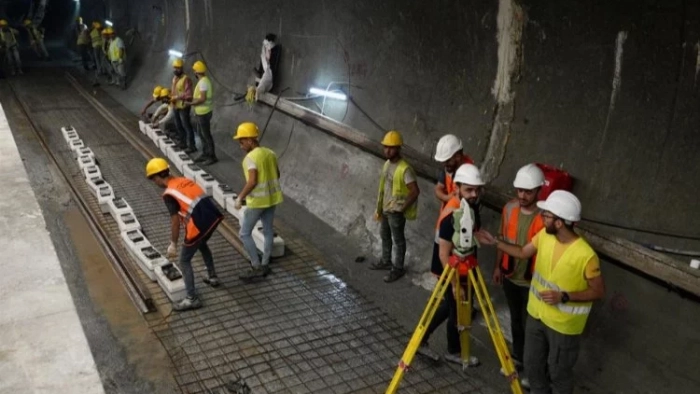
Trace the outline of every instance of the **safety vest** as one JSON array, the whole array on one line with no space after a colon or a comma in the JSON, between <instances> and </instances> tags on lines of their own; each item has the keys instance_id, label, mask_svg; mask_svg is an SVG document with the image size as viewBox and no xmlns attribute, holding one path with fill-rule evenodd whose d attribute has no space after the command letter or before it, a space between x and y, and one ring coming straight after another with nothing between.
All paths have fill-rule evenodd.
<instances>
[{"instance_id":1,"label":"safety vest","mask_svg":"<svg viewBox=\"0 0 700 394\"><path fill-rule=\"evenodd\" d=\"M279 180L277 158L273 151L264 147L257 147L246 155L246 158L254 162L257 170L257 183L252 191L246 197L246 206L250 208L268 208L280 204L283 200L283 196ZM245 160L243 160L243 168L246 181L250 178Z\"/></svg>"},{"instance_id":2,"label":"safety vest","mask_svg":"<svg viewBox=\"0 0 700 394\"><path fill-rule=\"evenodd\" d=\"M78 30L77 45L87 45L91 43L89 33L86 28L85 25L80 25L79 29Z\"/></svg>"},{"instance_id":3,"label":"safety vest","mask_svg":"<svg viewBox=\"0 0 700 394\"><path fill-rule=\"evenodd\" d=\"M108 51L110 61L117 61L123 59L123 55L122 48L121 49L118 45L119 42L123 47L123 42L120 37L116 37L111 40Z\"/></svg>"},{"instance_id":4,"label":"safety vest","mask_svg":"<svg viewBox=\"0 0 700 394\"><path fill-rule=\"evenodd\" d=\"M404 182L404 173L411 167L404 159L400 159L393 175L392 192L392 196L401 199L407 198L409 194L409 190L407 186ZM382 212L384 203L384 192L386 177L390 163L388 159L384 165L381 175L379 185L377 208L377 212ZM417 202L414 202L404 213L405 218L409 220L415 220L417 216Z\"/></svg>"},{"instance_id":5,"label":"safety vest","mask_svg":"<svg viewBox=\"0 0 700 394\"><path fill-rule=\"evenodd\" d=\"M17 31L11 28L7 28L7 30L3 29L0 28L0 43L3 43L7 48L11 48L17 45L16 35Z\"/></svg>"},{"instance_id":6,"label":"safety vest","mask_svg":"<svg viewBox=\"0 0 700 394\"><path fill-rule=\"evenodd\" d=\"M538 234L538 259L531 282L529 299L527 307L528 313L534 318L540 320L550 328L560 333L568 335L577 335L582 333L592 306L592 302L570 302L551 305L544 302L539 295L539 291L550 290L572 292L587 290L588 284L585 278L585 271L587 263L595 256L595 252L585 240L580 237L567 247L552 270L552 258L555 246L558 242L556 236L548 234L542 229Z\"/></svg>"},{"instance_id":7,"label":"safety vest","mask_svg":"<svg viewBox=\"0 0 700 394\"><path fill-rule=\"evenodd\" d=\"M178 79L177 75L174 77L173 82L174 87L173 90L178 97L184 94L186 89L186 82L190 80L186 74L184 74ZM177 109L184 109L188 104L183 100L176 100L175 104Z\"/></svg>"},{"instance_id":8,"label":"safety vest","mask_svg":"<svg viewBox=\"0 0 700 394\"><path fill-rule=\"evenodd\" d=\"M180 207L179 215L181 222L185 228L184 246L188 246L192 245L215 229L223 217L210 200L210 197L193 181L187 178L181 177L169 179L163 196L167 195L173 197L178 203Z\"/></svg>"},{"instance_id":9,"label":"safety vest","mask_svg":"<svg viewBox=\"0 0 700 394\"><path fill-rule=\"evenodd\" d=\"M454 211L460 208L460 201L458 197L452 196L444 205L440 212L435 233L435 243L439 243L439 232L441 224L445 217L449 216Z\"/></svg>"},{"instance_id":10,"label":"safety vest","mask_svg":"<svg viewBox=\"0 0 700 394\"><path fill-rule=\"evenodd\" d=\"M198 115L205 115L212 112L212 105L213 87L210 80L207 76L202 76L199 80L196 86L193 94L193 98L197 100L201 98L200 84L206 84L207 88L205 101L201 104L194 106L195 114Z\"/></svg>"},{"instance_id":11,"label":"safety vest","mask_svg":"<svg viewBox=\"0 0 700 394\"><path fill-rule=\"evenodd\" d=\"M97 48L102 47L103 41L103 39L100 30L96 28L93 28L90 32L90 36L93 48Z\"/></svg>"},{"instance_id":12,"label":"safety vest","mask_svg":"<svg viewBox=\"0 0 700 394\"><path fill-rule=\"evenodd\" d=\"M32 44L37 43L43 41L43 35L41 31L36 27L33 25L31 25L27 27L29 33L30 41Z\"/></svg>"},{"instance_id":13,"label":"safety vest","mask_svg":"<svg viewBox=\"0 0 700 394\"><path fill-rule=\"evenodd\" d=\"M502 214L504 222L501 230L505 240L513 245L517 243L518 220L521 208L517 198L507 203L502 210ZM545 227L541 216L537 212L533 212L534 216L527 233L527 243L541 230ZM502 273L508 277L512 275L515 270L515 259L504 252L501 264ZM536 254L529 261L528 268L525 272L525 280L531 280L536 260Z\"/></svg>"}]
</instances>

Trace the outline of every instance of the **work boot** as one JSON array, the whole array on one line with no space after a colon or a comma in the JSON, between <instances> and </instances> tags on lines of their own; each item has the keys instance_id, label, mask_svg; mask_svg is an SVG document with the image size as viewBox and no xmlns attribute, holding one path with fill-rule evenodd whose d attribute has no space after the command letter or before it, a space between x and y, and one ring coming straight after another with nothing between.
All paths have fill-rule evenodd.
<instances>
[{"instance_id":1,"label":"work boot","mask_svg":"<svg viewBox=\"0 0 700 394\"><path fill-rule=\"evenodd\" d=\"M523 388L528 391L530 391L530 386L529 379L525 378L522 378L520 382L522 388Z\"/></svg>"},{"instance_id":2,"label":"work boot","mask_svg":"<svg viewBox=\"0 0 700 394\"><path fill-rule=\"evenodd\" d=\"M191 154L197 151L196 147L189 147L185 149L184 152L189 155L190 154Z\"/></svg>"},{"instance_id":3,"label":"work boot","mask_svg":"<svg viewBox=\"0 0 700 394\"><path fill-rule=\"evenodd\" d=\"M369 269L374 270L391 270L393 265L389 262L384 262L383 260L379 260L381 261L374 263L369 266Z\"/></svg>"},{"instance_id":4,"label":"work boot","mask_svg":"<svg viewBox=\"0 0 700 394\"><path fill-rule=\"evenodd\" d=\"M436 362L440 360L440 356L436 352L431 349L427 343L422 343L419 348L418 347L417 353L421 355L431 359Z\"/></svg>"},{"instance_id":5,"label":"work boot","mask_svg":"<svg viewBox=\"0 0 700 394\"><path fill-rule=\"evenodd\" d=\"M480 360L474 356L470 356L466 362L462 360L460 353L446 353L443 357L446 361L460 365L464 368L473 367L480 365Z\"/></svg>"},{"instance_id":6,"label":"work boot","mask_svg":"<svg viewBox=\"0 0 700 394\"><path fill-rule=\"evenodd\" d=\"M197 309L202 307L202 303L198 297L190 298L189 296L184 299L178 303L173 303L173 310L178 311L183 311Z\"/></svg>"},{"instance_id":7,"label":"work boot","mask_svg":"<svg viewBox=\"0 0 700 394\"><path fill-rule=\"evenodd\" d=\"M267 277L268 275L272 273L272 271L269 265L270 264L265 264L267 265L262 265L262 273L263 277Z\"/></svg>"},{"instance_id":8,"label":"work boot","mask_svg":"<svg viewBox=\"0 0 700 394\"><path fill-rule=\"evenodd\" d=\"M192 160L196 163L202 163L208 160L209 160L209 158L203 154Z\"/></svg>"},{"instance_id":9,"label":"work boot","mask_svg":"<svg viewBox=\"0 0 700 394\"><path fill-rule=\"evenodd\" d=\"M391 270L388 275L383 278L384 282L389 283L391 283L399 279L405 275L405 270L401 269L391 269Z\"/></svg>"},{"instance_id":10,"label":"work boot","mask_svg":"<svg viewBox=\"0 0 700 394\"><path fill-rule=\"evenodd\" d=\"M240 280L248 282L265 277L265 272L261 266L257 266L259 267L252 267L245 273L239 276Z\"/></svg>"},{"instance_id":11,"label":"work boot","mask_svg":"<svg viewBox=\"0 0 700 394\"><path fill-rule=\"evenodd\" d=\"M213 276L208 276L208 277L203 279L203 281L204 283L209 285L212 287L218 287L220 284L220 282L217 276L215 275L211 275Z\"/></svg>"},{"instance_id":12,"label":"work boot","mask_svg":"<svg viewBox=\"0 0 700 394\"><path fill-rule=\"evenodd\" d=\"M211 157L209 158L208 158L204 161L201 164L206 166L214 164L218 162L218 159L215 157Z\"/></svg>"}]
</instances>

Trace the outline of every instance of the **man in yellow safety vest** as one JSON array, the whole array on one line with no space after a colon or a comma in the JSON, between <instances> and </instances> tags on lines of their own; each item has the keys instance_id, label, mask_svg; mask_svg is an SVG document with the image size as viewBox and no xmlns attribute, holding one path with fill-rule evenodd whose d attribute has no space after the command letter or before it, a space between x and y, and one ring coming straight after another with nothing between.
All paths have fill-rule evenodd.
<instances>
[{"instance_id":1,"label":"man in yellow safety vest","mask_svg":"<svg viewBox=\"0 0 700 394\"><path fill-rule=\"evenodd\" d=\"M121 86L122 90L126 90L126 68L125 61L126 55L124 42L120 37L115 35L115 31L112 27L108 27L105 29L109 39L108 56L113 68L113 79L110 84Z\"/></svg>"},{"instance_id":2,"label":"man in yellow safety vest","mask_svg":"<svg viewBox=\"0 0 700 394\"><path fill-rule=\"evenodd\" d=\"M23 74L21 61L18 49L18 43L17 38L19 33L16 29L9 27L7 20L3 19L0 19L0 52L4 52L6 59L6 63L12 67L12 76L17 73L21 75Z\"/></svg>"},{"instance_id":3,"label":"man in yellow safety vest","mask_svg":"<svg viewBox=\"0 0 700 394\"><path fill-rule=\"evenodd\" d=\"M97 75L103 75L108 72L108 66L105 61L105 56L103 50L103 40L104 40L101 27L103 27L99 21L94 21L92 24L92 29L89 34L93 50L93 59L95 63L95 81L97 81Z\"/></svg>"},{"instance_id":4,"label":"man in yellow safety vest","mask_svg":"<svg viewBox=\"0 0 700 394\"><path fill-rule=\"evenodd\" d=\"M380 261L371 265L369 269L378 270L390 270L389 274L383 278L386 283L390 283L399 279L405 274L404 263L406 251L405 228L406 220L415 220L417 213L417 199L420 193L415 173L411 166L401 156L400 151L404 141L398 131L388 131L382 141L385 156L387 160L384 164L380 178L377 205L374 216L375 220L381 221L380 233L382 241L382 256ZM396 245L396 259L392 264L392 247Z\"/></svg>"},{"instance_id":5,"label":"man in yellow safety vest","mask_svg":"<svg viewBox=\"0 0 700 394\"><path fill-rule=\"evenodd\" d=\"M239 277L241 280L248 281L267 276L271 271L269 265L274 236L273 224L275 209L283 200L283 196L280 183L280 173L276 155L272 150L260 146L258 141L259 131L257 125L251 122L246 122L239 125L234 139L238 141L241 148L247 153L242 163L246 180L246 184L235 200L235 209L240 210L245 200L246 206L240 228L240 236L251 262L251 269ZM262 223L264 239L263 256L262 263L259 259L256 246L252 237L252 232L259 219Z\"/></svg>"},{"instance_id":6,"label":"man in yellow safety vest","mask_svg":"<svg viewBox=\"0 0 700 394\"><path fill-rule=\"evenodd\" d=\"M90 62L91 58L90 45L91 44L90 33L87 27L83 22L82 17L77 17L76 20L75 31L77 40L76 44L81 57L82 62L84 70L87 71L90 69Z\"/></svg>"},{"instance_id":7,"label":"man in yellow safety vest","mask_svg":"<svg viewBox=\"0 0 700 394\"><path fill-rule=\"evenodd\" d=\"M50 57L45 46L44 41L44 29L38 27L34 25L30 19L24 19L24 26L28 32L29 37L30 41L30 45L40 59L45 60L50 60Z\"/></svg>"},{"instance_id":8,"label":"man in yellow safety vest","mask_svg":"<svg viewBox=\"0 0 700 394\"><path fill-rule=\"evenodd\" d=\"M190 102L193 96L193 84L191 79L183 70L184 63L182 59L175 59L173 62L173 71L174 75L171 88L172 99L175 106L175 122L179 138L179 147L184 149L185 153L190 154L196 151L195 139L190 116Z\"/></svg>"},{"instance_id":9,"label":"man in yellow safety vest","mask_svg":"<svg viewBox=\"0 0 700 394\"><path fill-rule=\"evenodd\" d=\"M551 193L546 200L536 203L542 211L544 228L525 245L521 246L496 239L483 229L476 236L484 244L495 244L499 250L517 259L527 260L538 254L532 278L527 309L529 315L526 326L524 365L528 375L532 393L537 394L553 393L572 394L574 386L573 369L578 356L581 339L593 301L603 298L605 291L604 283L600 270L600 262L595 252L587 242L574 231L574 224L581 219L581 203L571 192L558 190Z\"/></svg>"},{"instance_id":10,"label":"man in yellow safety vest","mask_svg":"<svg viewBox=\"0 0 700 394\"><path fill-rule=\"evenodd\" d=\"M201 61L196 61L193 66L193 70L198 80L193 93L191 104L194 109L197 125L202 142L202 154L197 158L194 161L203 165L210 165L218 162L215 151L215 147L211 132L211 121L213 114L213 109L212 105L213 99L213 86L210 79L206 76L207 66Z\"/></svg>"}]
</instances>

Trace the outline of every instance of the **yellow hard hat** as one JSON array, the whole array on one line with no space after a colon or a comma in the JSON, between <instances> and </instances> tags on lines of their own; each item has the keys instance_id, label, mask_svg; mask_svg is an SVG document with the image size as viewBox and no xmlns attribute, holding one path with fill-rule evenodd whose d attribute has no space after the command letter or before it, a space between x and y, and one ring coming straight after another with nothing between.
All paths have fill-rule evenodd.
<instances>
[{"instance_id":1,"label":"yellow hard hat","mask_svg":"<svg viewBox=\"0 0 700 394\"><path fill-rule=\"evenodd\" d=\"M170 91L168 88L164 88L160 90L159 98L165 98L170 96Z\"/></svg>"},{"instance_id":2,"label":"yellow hard hat","mask_svg":"<svg viewBox=\"0 0 700 394\"><path fill-rule=\"evenodd\" d=\"M23 22L25 26L28 26L33 22L29 19L25 19Z\"/></svg>"},{"instance_id":3,"label":"yellow hard hat","mask_svg":"<svg viewBox=\"0 0 700 394\"><path fill-rule=\"evenodd\" d=\"M0 19L0 26L7 26L8 24L8 22L4 19Z\"/></svg>"},{"instance_id":4,"label":"yellow hard hat","mask_svg":"<svg viewBox=\"0 0 700 394\"><path fill-rule=\"evenodd\" d=\"M238 126L236 134L233 138L235 140L246 138L256 138L259 136L259 132L258 128L256 124L251 122L244 122Z\"/></svg>"},{"instance_id":5,"label":"yellow hard hat","mask_svg":"<svg viewBox=\"0 0 700 394\"><path fill-rule=\"evenodd\" d=\"M146 169L146 173L147 179L159 173L169 169L169 164L165 159L161 158L152 158L147 164Z\"/></svg>"},{"instance_id":6,"label":"yellow hard hat","mask_svg":"<svg viewBox=\"0 0 700 394\"><path fill-rule=\"evenodd\" d=\"M205 64L201 61L196 61L193 66L193 70L197 73L203 73L207 71L207 68Z\"/></svg>"},{"instance_id":7,"label":"yellow hard hat","mask_svg":"<svg viewBox=\"0 0 700 394\"><path fill-rule=\"evenodd\" d=\"M97 28L98 29L102 27L101 22L97 21L94 21L92 24L93 28Z\"/></svg>"},{"instance_id":8,"label":"yellow hard hat","mask_svg":"<svg viewBox=\"0 0 700 394\"><path fill-rule=\"evenodd\" d=\"M173 62L173 68L182 68L184 64L183 60L181 59L175 59Z\"/></svg>"},{"instance_id":9,"label":"yellow hard hat","mask_svg":"<svg viewBox=\"0 0 700 394\"><path fill-rule=\"evenodd\" d=\"M401 135L398 131L393 130L386 133L381 143L382 145L390 147L398 147L402 146L403 143Z\"/></svg>"},{"instance_id":10,"label":"yellow hard hat","mask_svg":"<svg viewBox=\"0 0 700 394\"><path fill-rule=\"evenodd\" d=\"M155 99L159 97L162 89L163 89L163 87L159 85L155 87L153 91L153 98Z\"/></svg>"}]
</instances>

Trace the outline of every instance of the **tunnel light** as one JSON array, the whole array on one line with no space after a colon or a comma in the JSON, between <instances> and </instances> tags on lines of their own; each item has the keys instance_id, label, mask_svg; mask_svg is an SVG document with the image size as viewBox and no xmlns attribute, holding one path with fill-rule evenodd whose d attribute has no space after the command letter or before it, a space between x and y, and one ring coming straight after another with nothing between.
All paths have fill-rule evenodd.
<instances>
[{"instance_id":1,"label":"tunnel light","mask_svg":"<svg viewBox=\"0 0 700 394\"><path fill-rule=\"evenodd\" d=\"M113 23L109 20L105 20L105 25L111 27L113 26Z\"/></svg>"},{"instance_id":2,"label":"tunnel light","mask_svg":"<svg viewBox=\"0 0 700 394\"><path fill-rule=\"evenodd\" d=\"M342 93L330 91L313 87L309 90L310 95L311 94L318 95L340 100L344 101L347 100L347 95L346 95Z\"/></svg>"},{"instance_id":3,"label":"tunnel light","mask_svg":"<svg viewBox=\"0 0 700 394\"><path fill-rule=\"evenodd\" d=\"M181 58L183 57L183 53L179 51L172 49L171 48L168 52L170 56L175 56L173 57Z\"/></svg>"}]
</instances>

